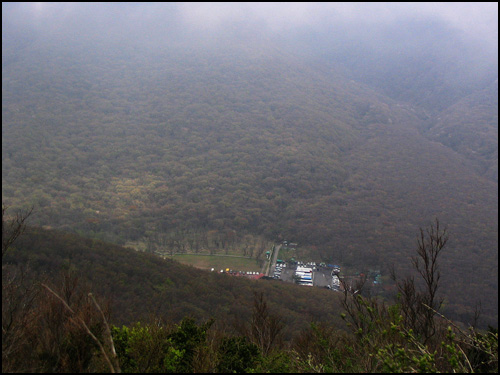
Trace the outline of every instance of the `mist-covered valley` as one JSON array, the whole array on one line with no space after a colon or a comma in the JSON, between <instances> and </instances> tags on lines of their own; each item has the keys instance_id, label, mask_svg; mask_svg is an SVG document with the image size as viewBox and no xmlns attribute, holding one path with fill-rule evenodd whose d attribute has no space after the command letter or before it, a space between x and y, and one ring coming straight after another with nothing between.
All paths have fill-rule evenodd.
<instances>
[{"instance_id":1,"label":"mist-covered valley","mask_svg":"<svg viewBox=\"0 0 500 375\"><path fill-rule=\"evenodd\" d=\"M207 238L218 238L242 244L250 237L278 243L286 239L300 244L313 261L335 262L357 270L379 269L388 276L391 264L408 273L418 234L438 217L451 237L440 263L447 312L465 321L480 299L486 323L498 324L498 18L486 7L487 20L463 22L471 4L457 5L454 11L440 6L404 9L404 5L290 4L33 4L2 4L2 202L13 209L35 208L29 223L128 246L149 244L149 249L168 251L169 246L190 253L208 246Z\"/></svg>"}]
</instances>

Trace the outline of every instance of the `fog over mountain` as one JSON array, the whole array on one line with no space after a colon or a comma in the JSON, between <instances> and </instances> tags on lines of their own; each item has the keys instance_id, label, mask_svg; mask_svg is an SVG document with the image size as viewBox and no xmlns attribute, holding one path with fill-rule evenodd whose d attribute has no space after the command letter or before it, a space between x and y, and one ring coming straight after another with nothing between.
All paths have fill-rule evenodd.
<instances>
[{"instance_id":1,"label":"fog over mountain","mask_svg":"<svg viewBox=\"0 0 500 375\"><path fill-rule=\"evenodd\" d=\"M140 47L155 49L172 43L183 44L189 49L223 43L229 39L256 46L273 41L277 45L323 65L341 64L353 78L377 87L389 96L441 109L468 91L488 84L496 74L498 47L498 3L285 3L162 3L87 4L71 3L62 4L28 3L28 4L3 4L3 42L15 41L17 47L22 46L22 40L35 40L39 43L52 42L61 43L82 42ZM444 87L442 91L449 90L448 96L437 101L432 92L423 97L421 90L429 85ZM393 84L395 74L399 76L398 85ZM10 32L15 32L15 39L9 38Z\"/></svg>"},{"instance_id":2,"label":"fog over mountain","mask_svg":"<svg viewBox=\"0 0 500 375\"><path fill-rule=\"evenodd\" d=\"M494 3L259 3L126 3L121 4L41 3L6 3L1 6L5 16L1 19L5 33L15 29L30 32L41 38L56 34L60 38L77 39L89 36L104 40L115 34L122 34L133 39L129 42L146 38L170 39L191 34L200 39L215 38L225 34L246 33L250 32L269 37L296 38L314 36L319 44L327 34L336 45L349 44L353 47L361 45L388 52L396 50L407 55L413 49L435 44L446 36L453 38L447 42L475 44L477 60L484 59L479 65L495 62L498 48L498 4ZM452 45L441 46L443 55L452 49ZM335 46L323 44L321 48L328 50ZM470 58L468 51L461 51L465 58Z\"/></svg>"},{"instance_id":3,"label":"fog over mountain","mask_svg":"<svg viewBox=\"0 0 500 375\"><path fill-rule=\"evenodd\" d=\"M203 247L207 238L235 236L242 242L250 235L270 241L295 240L316 260L335 261L356 269L382 269L386 274L390 264L404 265L413 253L417 232L438 217L450 230L449 252L442 265L449 310L465 320L477 299L482 299L487 321L497 322L498 257L498 3L2 3L2 201L14 208L35 206L33 223L121 243L147 244L152 248L171 246L191 250Z\"/></svg>"}]
</instances>

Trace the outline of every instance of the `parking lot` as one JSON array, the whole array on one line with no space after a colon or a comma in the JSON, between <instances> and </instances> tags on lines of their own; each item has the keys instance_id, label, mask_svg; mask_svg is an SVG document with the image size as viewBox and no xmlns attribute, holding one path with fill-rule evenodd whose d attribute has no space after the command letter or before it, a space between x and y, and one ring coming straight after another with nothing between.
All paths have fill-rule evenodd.
<instances>
[{"instance_id":1,"label":"parking lot","mask_svg":"<svg viewBox=\"0 0 500 375\"><path fill-rule=\"evenodd\" d=\"M319 287L326 287L329 285L331 286L332 282L331 269L325 267L311 266L313 275L313 285ZM294 275L298 265L292 265L288 264L280 265L278 264L273 267L273 272L271 275L273 278L292 283L294 282Z\"/></svg>"}]
</instances>

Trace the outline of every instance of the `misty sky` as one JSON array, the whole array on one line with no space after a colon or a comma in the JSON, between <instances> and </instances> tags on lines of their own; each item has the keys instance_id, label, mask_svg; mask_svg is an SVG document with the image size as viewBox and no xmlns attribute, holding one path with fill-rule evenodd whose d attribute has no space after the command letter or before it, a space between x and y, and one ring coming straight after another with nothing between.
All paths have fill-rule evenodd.
<instances>
[{"instance_id":1,"label":"misty sky","mask_svg":"<svg viewBox=\"0 0 500 375\"><path fill-rule=\"evenodd\" d=\"M427 19L441 21L447 25L479 39L496 39L498 34L498 3L426 3L263 3L259 4L251 3L185 3L179 5L179 14L182 19L194 27L219 27L231 22L260 21L271 30L285 30L300 27L321 28L334 23L349 23L366 26L398 22L408 19Z\"/></svg>"},{"instance_id":2,"label":"misty sky","mask_svg":"<svg viewBox=\"0 0 500 375\"><path fill-rule=\"evenodd\" d=\"M403 26L409 20L430 21L440 23L478 41L487 42L493 48L498 44L498 2L480 3L329 3L113 3L39 3L2 3L2 20L3 28L11 22L17 25L24 24L36 26L69 28L76 23L105 23L117 18L129 26L144 27L149 23L175 23L191 29L212 30L236 24L257 26L275 32L288 32L298 29L321 31L334 25L341 25L372 28L390 24L399 23Z\"/></svg>"},{"instance_id":3,"label":"misty sky","mask_svg":"<svg viewBox=\"0 0 500 375\"><path fill-rule=\"evenodd\" d=\"M253 46L269 41L312 59L320 58L349 66L365 64L357 68L361 72L373 71L374 76L378 75L381 61L391 70L389 63L404 65L411 61L434 62L455 67L446 79L453 82L458 75L472 82L497 70L498 57L498 3L470 3L2 3L2 44L16 50L25 41L40 48L45 45L84 45L98 48L98 42L104 51L111 46L120 49L138 46L154 50L175 44L187 49L200 45L223 44L230 38L240 46L252 40Z\"/></svg>"}]
</instances>

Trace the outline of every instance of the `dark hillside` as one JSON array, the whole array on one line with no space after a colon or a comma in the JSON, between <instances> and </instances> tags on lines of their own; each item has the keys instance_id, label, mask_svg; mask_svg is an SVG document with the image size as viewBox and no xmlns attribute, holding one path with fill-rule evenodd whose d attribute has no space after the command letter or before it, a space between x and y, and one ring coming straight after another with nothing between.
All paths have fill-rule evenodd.
<instances>
[{"instance_id":1,"label":"dark hillside","mask_svg":"<svg viewBox=\"0 0 500 375\"><path fill-rule=\"evenodd\" d=\"M263 292L271 310L284 318L288 339L307 327L311 321L321 321L342 326L339 316L340 310L338 295L328 290L316 288L312 289L276 281L254 280L201 270L172 261L100 241L88 239L73 234L37 228L28 228L4 259L4 264L29 266L35 279L57 280L64 271L71 268L79 279L78 283L94 293L110 301L112 323L116 325L131 324L137 321L146 321L154 317L176 322L189 315L200 321L213 317L223 326L232 329L234 323L245 323L251 315L254 292Z\"/></svg>"},{"instance_id":2,"label":"dark hillside","mask_svg":"<svg viewBox=\"0 0 500 375\"><path fill-rule=\"evenodd\" d=\"M34 228L23 229L24 214L11 218L2 217L3 234L8 238L2 242L2 372L134 372L184 372L244 372L299 373L323 370L349 373L386 372L391 369L401 372L413 372L416 367L440 372L471 371L497 372L497 332L492 326L487 333L470 327L471 333L465 334L453 323L455 330L465 338L455 339L452 328L444 325L432 314L426 325L408 319L408 310L417 303L403 297L397 305L358 293L350 294L263 280L247 280L233 276L198 270L143 253L71 234ZM436 231L432 236L440 241L444 235L436 221ZM464 344L459 361L454 355L457 344ZM427 296L418 291L417 300ZM435 307L435 301L431 298L429 304ZM397 353L387 350L395 346Z\"/></svg>"}]
</instances>

